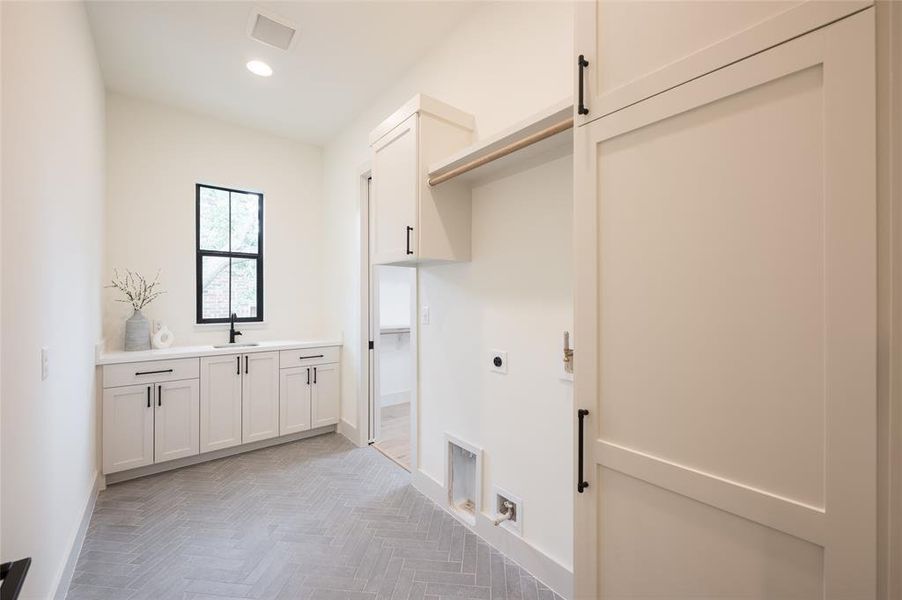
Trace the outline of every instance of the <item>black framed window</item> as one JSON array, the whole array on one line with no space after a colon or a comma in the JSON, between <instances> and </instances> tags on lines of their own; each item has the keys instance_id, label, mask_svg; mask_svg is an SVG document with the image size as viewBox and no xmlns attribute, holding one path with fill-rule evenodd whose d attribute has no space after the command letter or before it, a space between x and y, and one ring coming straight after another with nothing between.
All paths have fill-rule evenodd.
<instances>
[{"instance_id":1,"label":"black framed window","mask_svg":"<svg viewBox=\"0 0 902 600\"><path fill-rule=\"evenodd\" d=\"M237 315L237 322L263 321L263 194L200 184L196 184L196 323L227 323L232 312Z\"/></svg>"}]
</instances>

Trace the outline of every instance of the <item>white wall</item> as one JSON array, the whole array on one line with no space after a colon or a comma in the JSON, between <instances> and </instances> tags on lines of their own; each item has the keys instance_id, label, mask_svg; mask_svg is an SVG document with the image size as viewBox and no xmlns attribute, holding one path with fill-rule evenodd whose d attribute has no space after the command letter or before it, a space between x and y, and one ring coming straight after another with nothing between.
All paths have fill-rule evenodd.
<instances>
[{"instance_id":1,"label":"white wall","mask_svg":"<svg viewBox=\"0 0 902 600\"><path fill-rule=\"evenodd\" d=\"M0 524L0 554L4 561L30 556L34 559L22 597L46 599L54 594L96 478L94 345L101 335L101 273L103 229L104 147L104 92L82 3L2 3L2 7L2 277L2 477L2 520ZM41 380L40 347L50 350L49 379Z\"/></svg>"},{"instance_id":2,"label":"white wall","mask_svg":"<svg viewBox=\"0 0 902 600\"><path fill-rule=\"evenodd\" d=\"M104 277L108 279L114 267L134 269L152 277L160 269L162 286L167 292L143 311L149 319L163 320L174 333L177 345L226 343L228 325L196 325L195 251L195 183L207 183L224 187L264 192L264 325L241 324L242 341L306 338L322 335L322 281L325 262L322 246L322 156L319 148L154 103L110 93L107 100L107 221ZM131 313L128 305L115 302L113 290L105 290L104 333L108 348L119 349L123 344L124 321Z\"/></svg>"},{"instance_id":3,"label":"white wall","mask_svg":"<svg viewBox=\"0 0 902 600\"><path fill-rule=\"evenodd\" d=\"M525 504L524 539L551 559L569 568L572 564L571 455L572 417L567 384L559 381L561 332L569 326L570 205L572 178L567 158L477 191L473 206L473 261L466 264L424 268L418 293L431 304L433 324L421 329L420 364L421 423L419 452L424 473L439 482L444 476L440 461L444 432L450 430L486 450L485 494L497 482L523 498ZM573 5L559 2L525 3L491 3L481 8L357 118L325 150L326 224L330 254L340 266L327 272L328 303L338 308L335 325L348 341L343 351L342 418L350 426L357 426L359 348L353 341L359 339L359 170L368 158L367 133L416 92L426 93L476 115L478 136L487 136L571 95L573 51ZM511 370L506 377L489 374L485 365L476 363L491 347L510 351ZM499 269L514 269L503 277ZM507 244L494 243L493 235ZM454 399L443 388L456 392Z\"/></svg>"}]
</instances>

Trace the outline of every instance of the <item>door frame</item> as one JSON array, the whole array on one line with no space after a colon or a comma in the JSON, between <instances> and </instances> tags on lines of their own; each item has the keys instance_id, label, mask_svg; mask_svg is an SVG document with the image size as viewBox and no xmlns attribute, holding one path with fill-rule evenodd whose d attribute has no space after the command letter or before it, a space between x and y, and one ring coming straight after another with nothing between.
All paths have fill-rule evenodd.
<instances>
[{"instance_id":1,"label":"door frame","mask_svg":"<svg viewBox=\"0 0 902 600\"><path fill-rule=\"evenodd\" d=\"M375 433L375 418L378 412L375 403L375 383L376 365L375 348L370 348L370 340L377 344L373 329L375 320L372 313L375 303L372 297L374 285L371 261L370 197L372 174L372 163L368 161L358 168L358 185L360 221L359 225L360 245L359 265L360 269L359 290L360 298L360 326L358 339L359 359L357 438L358 447L373 444ZM413 364L413 371L410 404L410 470L413 474L418 468L418 408L419 386L418 346L419 298L419 271L414 267L408 267L414 269L410 331L411 353Z\"/></svg>"}]
</instances>

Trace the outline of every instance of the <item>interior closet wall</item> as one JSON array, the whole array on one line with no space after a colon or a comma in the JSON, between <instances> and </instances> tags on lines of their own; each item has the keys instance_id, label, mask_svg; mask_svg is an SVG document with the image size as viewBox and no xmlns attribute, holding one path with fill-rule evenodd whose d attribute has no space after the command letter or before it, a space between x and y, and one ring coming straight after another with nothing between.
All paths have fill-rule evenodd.
<instances>
[{"instance_id":1,"label":"interior closet wall","mask_svg":"<svg viewBox=\"0 0 902 600\"><path fill-rule=\"evenodd\" d=\"M473 262L419 269L421 306L430 303L431 323L420 328L420 471L436 482L444 481L444 435L447 430L485 450L484 499L486 507L493 485L501 485L524 500L524 541L566 568L571 568L571 502L572 426L569 383L559 381L561 332L570 325L570 213L572 174L568 157L474 191L473 207ZM352 341L359 338L359 171L370 155L366 137L375 126L416 93L426 93L476 116L478 137L488 136L572 94L573 4L562 2L519 3L492 3L480 8L388 91L371 101L371 108L351 123L324 151L328 254L338 264L327 272L326 305L339 308L334 328L343 330L345 341L342 370L342 430L356 437L359 349ZM510 370L506 376L489 372L487 360L491 348L509 351Z\"/></svg>"},{"instance_id":2,"label":"interior closet wall","mask_svg":"<svg viewBox=\"0 0 902 600\"><path fill-rule=\"evenodd\" d=\"M380 340L380 355L379 359L380 379L380 404L384 407L409 402L414 382L414 372L411 354L411 317L413 288L416 284L416 274L414 269L400 267L380 267L378 271L379 282Z\"/></svg>"},{"instance_id":3,"label":"interior closet wall","mask_svg":"<svg viewBox=\"0 0 902 600\"><path fill-rule=\"evenodd\" d=\"M83 3L3 2L2 7L2 258L3 293L2 300L2 489L0 531L0 561L33 557L21 598L53 598L97 483L94 345L100 339L101 316L104 173L104 90ZM49 376L41 379L41 347L49 349Z\"/></svg>"}]
</instances>

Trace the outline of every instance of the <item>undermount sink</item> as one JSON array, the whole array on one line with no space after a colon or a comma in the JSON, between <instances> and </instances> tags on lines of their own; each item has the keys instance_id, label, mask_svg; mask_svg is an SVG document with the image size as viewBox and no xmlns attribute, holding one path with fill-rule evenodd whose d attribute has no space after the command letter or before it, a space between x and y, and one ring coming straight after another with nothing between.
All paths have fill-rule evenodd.
<instances>
[{"instance_id":1,"label":"undermount sink","mask_svg":"<svg viewBox=\"0 0 902 600\"><path fill-rule=\"evenodd\" d=\"M252 342L246 343L230 343L219 345L212 346L217 349L228 348L247 347L251 347L258 346L260 343Z\"/></svg>"}]
</instances>

